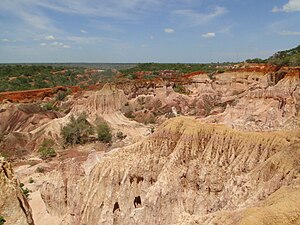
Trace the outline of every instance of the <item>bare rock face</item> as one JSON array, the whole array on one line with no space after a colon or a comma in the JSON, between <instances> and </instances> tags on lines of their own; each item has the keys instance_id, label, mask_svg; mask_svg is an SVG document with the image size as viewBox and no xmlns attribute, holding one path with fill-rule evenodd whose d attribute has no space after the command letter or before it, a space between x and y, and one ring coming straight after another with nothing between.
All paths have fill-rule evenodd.
<instances>
[{"instance_id":1,"label":"bare rock face","mask_svg":"<svg viewBox=\"0 0 300 225\"><path fill-rule=\"evenodd\" d=\"M223 123L231 126L236 129L243 130L262 131L283 130L281 129L290 130L297 129L300 125L299 109L300 93L300 77L299 79L300 71L298 70L291 70L287 71L280 71L267 74L263 74L260 76L252 76L252 81L244 87L247 87L242 91L241 87L236 86L237 79L242 79L242 75L230 82L231 86L230 88L227 84L227 90L232 90L240 94L235 97L226 96L226 92L222 94L221 101L227 102L227 106L224 112L217 115L209 117L203 120L206 122ZM218 87L219 91L223 89Z\"/></svg>"},{"instance_id":2,"label":"bare rock face","mask_svg":"<svg viewBox=\"0 0 300 225\"><path fill-rule=\"evenodd\" d=\"M294 144L297 139L293 134L244 132L236 131L220 125L209 125L200 123L196 120L188 117L179 117L172 119L161 125L159 129L146 140L113 152L98 163L89 175L78 180L76 188L67 192L71 195L67 200L66 207L63 211L71 224L194 224L198 222L202 224L223 224L223 214L227 216L224 224L258 224L249 219L251 214L251 208L264 207L265 213L274 204L284 207L285 203L277 195L282 196L290 187L296 197L300 196L297 188L300 184L300 151L299 144ZM58 189L49 189L57 180L49 180L43 189L54 197ZM299 204L295 203L293 208L285 207L285 212L295 216L299 214ZM230 213L239 212L246 208L250 209L235 220L231 220ZM44 198L45 202L49 205L58 200ZM280 222L284 215L272 218ZM78 175L70 173L69 180ZM68 182L67 189L75 185ZM53 206L54 213L60 213L55 208Z\"/></svg>"},{"instance_id":3,"label":"bare rock face","mask_svg":"<svg viewBox=\"0 0 300 225\"><path fill-rule=\"evenodd\" d=\"M123 110L125 112L129 110L133 111L137 121L142 122L146 121L151 113L157 117L172 116L172 108L176 108L176 110L180 115L191 116L197 116L207 123L217 123L226 124L238 130L255 131L293 130L300 126L300 119L299 115L300 107L300 84L300 69L284 68L278 71L232 71L223 73L194 75L190 81L184 84L176 84L170 85L166 82L154 88L150 88L143 93L136 89L136 96L129 95L129 106ZM176 87L181 87L183 91L176 89Z\"/></svg>"},{"instance_id":4,"label":"bare rock face","mask_svg":"<svg viewBox=\"0 0 300 225\"><path fill-rule=\"evenodd\" d=\"M262 225L298 225L300 222L299 212L300 206L300 190L299 186L295 187L289 187L283 187L269 196L264 200L258 203L255 207L245 208L240 210L219 212L203 217L196 216L184 215L178 225L185 224L185 225L202 224L230 225L234 224L241 225L257 224Z\"/></svg>"},{"instance_id":5,"label":"bare rock face","mask_svg":"<svg viewBox=\"0 0 300 225\"><path fill-rule=\"evenodd\" d=\"M40 141L35 141L46 133L44 132L36 132L38 130L41 130L41 128L63 116L64 114L59 112L43 111L38 105L34 104L21 104L17 105L13 104L2 104L0 107L0 134L7 134L3 140L0 144L1 149L3 153L9 156L18 157L20 158L25 155L32 152L36 147L36 146L42 142L43 136ZM34 134L38 133L38 135Z\"/></svg>"},{"instance_id":6,"label":"bare rock face","mask_svg":"<svg viewBox=\"0 0 300 225\"><path fill-rule=\"evenodd\" d=\"M79 114L83 112L87 113L88 119L92 124L97 118L102 118L109 123L112 129L120 131L127 135L128 137L139 140L143 136L147 133L147 129L144 125L128 119L121 113L121 109L127 101L127 98L122 90L117 88L113 85L109 84L105 84L101 90L95 92L87 93L87 95L79 99L74 103L70 114Z\"/></svg>"},{"instance_id":7,"label":"bare rock face","mask_svg":"<svg viewBox=\"0 0 300 225\"><path fill-rule=\"evenodd\" d=\"M119 110L120 110L122 106L126 103L126 97L123 91L119 89L118 89L113 85L107 84L106 83L100 91L98 91L94 92L86 98L80 99L75 103L73 107L71 112L85 111L89 116L90 119L95 120L97 115L108 114L114 113Z\"/></svg>"},{"instance_id":8,"label":"bare rock face","mask_svg":"<svg viewBox=\"0 0 300 225\"><path fill-rule=\"evenodd\" d=\"M56 112L50 111L43 111L38 105L34 104L22 104L18 105L14 104L4 104L0 106L0 133L23 132L29 132L52 120L63 116L63 113Z\"/></svg>"},{"instance_id":9,"label":"bare rock face","mask_svg":"<svg viewBox=\"0 0 300 225\"><path fill-rule=\"evenodd\" d=\"M84 171L79 162L75 160L69 159L59 164L57 170L49 174L48 181L44 183L41 189L41 195L46 205L48 212L52 215L61 217L65 217L70 222L76 213L77 216L80 211L81 200L80 195L78 198L76 193L78 189L79 181L84 175ZM75 196L78 201L74 201ZM72 213L68 214L70 210Z\"/></svg>"},{"instance_id":10,"label":"bare rock face","mask_svg":"<svg viewBox=\"0 0 300 225\"><path fill-rule=\"evenodd\" d=\"M13 172L10 164L3 160L3 158L0 158L0 188L1 192L0 197L0 215L3 216L6 221L5 224L10 225L34 225L34 222L32 218L31 209L28 203L26 197L22 193L20 187L19 189L19 184Z\"/></svg>"}]
</instances>

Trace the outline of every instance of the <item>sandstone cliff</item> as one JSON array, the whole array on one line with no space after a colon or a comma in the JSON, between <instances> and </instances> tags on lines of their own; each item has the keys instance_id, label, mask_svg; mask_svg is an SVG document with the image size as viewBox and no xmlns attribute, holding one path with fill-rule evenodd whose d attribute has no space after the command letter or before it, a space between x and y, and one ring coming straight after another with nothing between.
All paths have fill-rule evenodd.
<instances>
[{"instance_id":1,"label":"sandstone cliff","mask_svg":"<svg viewBox=\"0 0 300 225\"><path fill-rule=\"evenodd\" d=\"M16 177L14 175L11 165L5 161L0 157L0 188L1 192L0 197L0 214L6 220L5 225L34 225L34 222L32 218L31 209L29 205L25 196L23 195Z\"/></svg>"},{"instance_id":2,"label":"sandstone cliff","mask_svg":"<svg viewBox=\"0 0 300 225\"><path fill-rule=\"evenodd\" d=\"M144 136L147 132L147 128L141 124L127 118L121 113L121 110L128 100L127 96L125 95L123 90L115 88L115 85L107 84L102 87L101 90L94 92L88 92L75 101L74 102L70 114L79 114L82 112L86 112L89 120L92 124L97 118L102 118L107 121L112 129L117 131L121 131L129 137L135 139L139 139Z\"/></svg>"},{"instance_id":3,"label":"sandstone cliff","mask_svg":"<svg viewBox=\"0 0 300 225\"><path fill-rule=\"evenodd\" d=\"M284 70L273 73L268 73L261 76L252 77L252 84L248 84L244 90L240 90L233 86L231 89L240 93L237 97L231 98L223 94L222 97L222 101L228 102L226 109L224 112L218 115L207 118L205 121L212 121L216 123L224 123L241 130L254 130L259 131L282 130L280 129L290 130L297 129L300 125L299 103L300 101L300 70ZM234 86L234 81L229 83ZM243 77L239 76L239 80Z\"/></svg>"},{"instance_id":4,"label":"sandstone cliff","mask_svg":"<svg viewBox=\"0 0 300 225\"><path fill-rule=\"evenodd\" d=\"M262 219L260 224L268 224L266 215L272 206L277 204L279 209L283 209L281 216L271 214L274 223L298 224L300 205L296 202L292 207L286 206L286 200L280 197L291 190L289 198L299 198L298 186L300 185L299 166L300 150L296 133L268 133L242 132L233 130L221 125L211 125L203 124L192 118L186 117L178 117L167 121L152 135L144 141L135 144L109 153L96 165L89 175L84 175L80 172L80 164L77 170L73 167L64 166L65 171L63 176L53 173L43 185L42 195L51 213L65 216L65 224L196 224L258 224L256 220L251 220L251 213L258 211ZM285 215L290 215L295 219L291 220ZM237 216L231 218L232 213Z\"/></svg>"}]
</instances>

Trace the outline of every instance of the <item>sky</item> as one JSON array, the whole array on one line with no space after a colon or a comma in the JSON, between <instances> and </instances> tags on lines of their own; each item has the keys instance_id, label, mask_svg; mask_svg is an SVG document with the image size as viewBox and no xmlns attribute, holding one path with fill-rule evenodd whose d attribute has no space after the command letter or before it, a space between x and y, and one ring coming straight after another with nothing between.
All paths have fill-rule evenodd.
<instances>
[{"instance_id":1,"label":"sky","mask_svg":"<svg viewBox=\"0 0 300 225\"><path fill-rule=\"evenodd\" d=\"M240 61L250 58L266 58L278 51L292 48L300 45L300 0L0 0L0 63L82 62L105 63L128 63L149 62L196 63Z\"/></svg>"}]
</instances>

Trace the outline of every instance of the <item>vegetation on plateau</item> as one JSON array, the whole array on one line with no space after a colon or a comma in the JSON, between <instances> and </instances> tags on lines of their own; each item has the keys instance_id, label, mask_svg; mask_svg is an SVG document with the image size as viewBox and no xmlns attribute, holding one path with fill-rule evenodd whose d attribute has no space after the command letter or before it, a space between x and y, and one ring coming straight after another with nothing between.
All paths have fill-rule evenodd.
<instances>
[{"instance_id":1,"label":"vegetation on plateau","mask_svg":"<svg viewBox=\"0 0 300 225\"><path fill-rule=\"evenodd\" d=\"M276 53L267 60L267 62L281 66L300 66L300 45L296 47L288 50L282 51L280 51Z\"/></svg>"},{"instance_id":2,"label":"vegetation on plateau","mask_svg":"<svg viewBox=\"0 0 300 225\"><path fill-rule=\"evenodd\" d=\"M137 72L144 71L152 71L152 75L147 75L146 78L149 77L149 79L158 76L159 72L160 71L167 70L171 70L176 71L180 74L184 74L193 72L197 71L210 72L215 72L217 71L224 66L231 64L229 63L221 63L199 64L193 64L171 63L140 63L142 64L137 64L135 67L119 71L122 72L125 76L126 77L131 79L135 79L136 77L135 73Z\"/></svg>"},{"instance_id":3,"label":"vegetation on plateau","mask_svg":"<svg viewBox=\"0 0 300 225\"><path fill-rule=\"evenodd\" d=\"M296 47L288 50L280 51L276 53L272 56L267 59L253 58L255 59L247 59L246 62L251 63L267 63L274 64L280 66L300 66L300 45Z\"/></svg>"},{"instance_id":4,"label":"vegetation on plateau","mask_svg":"<svg viewBox=\"0 0 300 225\"><path fill-rule=\"evenodd\" d=\"M83 67L76 67L75 65L71 67L60 65L59 64L55 65L33 64L34 65L26 64L0 64L0 92L12 91L27 90L55 87L56 86L85 86L92 85L96 84L100 82L110 82L115 75L115 71L111 69L99 70L93 69L87 69Z\"/></svg>"}]
</instances>

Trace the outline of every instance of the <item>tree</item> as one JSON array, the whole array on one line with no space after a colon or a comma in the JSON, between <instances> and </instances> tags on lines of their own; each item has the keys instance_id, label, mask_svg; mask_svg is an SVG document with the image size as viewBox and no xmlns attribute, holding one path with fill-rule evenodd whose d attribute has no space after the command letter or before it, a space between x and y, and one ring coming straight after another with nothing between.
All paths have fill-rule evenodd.
<instances>
[{"instance_id":1,"label":"tree","mask_svg":"<svg viewBox=\"0 0 300 225\"><path fill-rule=\"evenodd\" d=\"M107 123L103 120L99 121L98 119L97 126L97 132L98 140L105 143L110 143L112 139L111 129L110 128Z\"/></svg>"},{"instance_id":2,"label":"tree","mask_svg":"<svg viewBox=\"0 0 300 225\"><path fill-rule=\"evenodd\" d=\"M265 63L266 61L262 59L258 58L253 58L255 59L247 59L246 62L249 63Z\"/></svg>"},{"instance_id":3,"label":"tree","mask_svg":"<svg viewBox=\"0 0 300 225\"><path fill-rule=\"evenodd\" d=\"M70 119L70 122L62 129L61 134L65 144L73 144L71 145L78 144L83 144L89 141L92 134L94 134L94 128L87 120L87 115L84 111L84 113L80 114L77 119L72 115Z\"/></svg>"}]
</instances>

